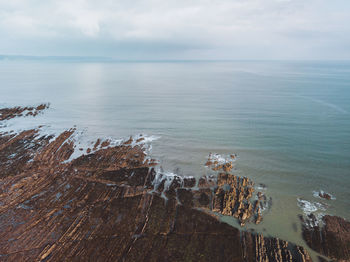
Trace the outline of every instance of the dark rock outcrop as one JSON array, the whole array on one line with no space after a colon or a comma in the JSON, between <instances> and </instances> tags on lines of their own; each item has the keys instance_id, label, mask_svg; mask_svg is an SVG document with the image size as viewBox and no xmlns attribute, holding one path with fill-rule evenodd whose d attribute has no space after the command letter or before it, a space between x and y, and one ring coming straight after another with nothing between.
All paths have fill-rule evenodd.
<instances>
[{"instance_id":1,"label":"dark rock outcrop","mask_svg":"<svg viewBox=\"0 0 350 262\"><path fill-rule=\"evenodd\" d=\"M24 116L35 116L39 114L40 112L49 107L49 104L41 104L36 107L20 107L8 108L4 108L0 109L0 121L7 120L17 117Z\"/></svg>"},{"instance_id":2,"label":"dark rock outcrop","mask_svg":"<svg viewBox=\"0 0 350 262\"><path fill-rule=\"evenodd\" d=\"M217 186L214 197L213 202L213 211L219 212L224 215L228 215L236 217L239 221L242 226L253 216L256 224L260 223L262 219L261 211L261 207L263 196L262 192L258 192L257 197L258 199L254 201L252 199L254 191L253 182L249 179L245 177L240 177L227 173L219 173L217 180Z\"/></svg>"},{"instance_id":3,"label":"dark rock outcrop","mask_svg":"<svg viewBox=\"0 0 350 262\"><path fill-rule=\"evenodd\" d=\"M332 198L332 196L330 194L323 191L319 191L321 192L318 192L318 196L321 198L329 200L333 199Z\"/></svg>"},{"instance_id":4,"label":"dark rock outcrop","mask_svg":"<svg viewBox=\"0 0 350 262\"><path fill-rule=\"evenodd\" d=\"M97 149L102 141L95 142L94 152L69 161L74 149L74 144L70 138L75 130L65 131L53 141L50 136L41 136L37 130L30 130L17 134L0 134L0 261L7 261L311 261L305 249L275 238L268 238L248 232L243 232L222 222L210 212L216 197L212 188L204 186L198 190L191 189L194 181L177 176L167 176L156 173L152 167L156 161L147 159L142 147L138 145L132 146L132 139L118 146ZM252 192L249 179L244 178L240 180L226 174L219 178L220 188L226 183L230 184L234 182L239 193L238 199L248 199ZM227 202L220 211L235 213L235 209L229 209L232 204L223 198Z\"/></svg>"},{"instance_id":5,"label":"dark rock outcrop","mask_svg":"<svg viewBox=\"0 0 350 262\"><path fill-rule=\"evenodd\" d=\"M316 217L311 213L307 218L300 217L303 224L302 229L303 233L303 237L308 245L313 249L323 255L335 260L340 261L350 261L350 223L342 218L335 216L331 216L327 215L322 218L322 221L317 221Z\"/></svg>"}]
</instances>

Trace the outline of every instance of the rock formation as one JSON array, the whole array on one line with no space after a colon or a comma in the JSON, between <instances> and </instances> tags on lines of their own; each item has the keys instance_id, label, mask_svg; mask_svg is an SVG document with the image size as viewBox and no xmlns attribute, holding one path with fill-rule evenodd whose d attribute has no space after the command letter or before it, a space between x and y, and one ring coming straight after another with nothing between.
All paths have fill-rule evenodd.
<instances>
[{"instance_id":1,"label":"rock formation","mask_svg":"<svg viewBox=\"0 0 350 262\"><path fill-rule=\"evenodd\" d=\"M226 158L220 155L210 153L207 161L205 165L215 171L219 171L216 183L213 183L214 179L213 177L202 177L199 181L199 187L210 187L214 188L214 193L212 197L213 201L212 206L212 210L220 213L224 215L233 216L238 219L241 226L244 226L253 216L255 224L259 224L262 220L262 209L267 206L267 198L262 192L258 192L255 196L255 201L253 200L254 188L254 182L245 177L239 177L230 173L234 166L233 163L236 159L236 155L232 154Z\"/></svg>"},{"instance_id":2,"label":"rock formation","mask_svg":"<svg viewBox=\"0 0 350 262\"><path fill-rule=\"evenodd\" d=\"M49 107L49 104L40 104L39 106L35 107L20 107L8 108L4 108L0 109L0 121L12 119L12 118L22 116L34 116L38 115L38 113Z\"/></svg>"},{"instance_id":3,"label":"rock formation","mask_svg":"<svg viewBox=\"0 0 350 262\"><path fill-rule=\"evenodd\" d=\"M303 224L302 229L303 233L303 237L308 245L313 249L321 254L337 261L350 261L350 223L342 218L335 216L331 216L327 215L322 217L322 221L318 221L316 217L312 213L306 217L300 216L301 220Z\"/></svg>"},{"instance_id":4,"label":"rock formation","mask_svg":"<svg viewBox=\"0 0 350 262\"><path fill-rule=\"evenodd\" d=\"M251 197L253 190L249 179L235 177L226 173L219 175L217 188L224 190L225 184L231 185L220 199L209 185L194 189L195 179L191 177L185 178L174 175L170 176L156 172L152 167L155 162L146 158L143 148L128 141L117 146L99 148L100 141L96 142L93 152L68 161L74 150L74 142L70 139L76 130L72 129L64 132L55 138L40 134L39 130L30 130L15 134L0 134L0 261L7 261L312 261L303 248L275 238L268 238L249 232L242 232L221 221L209 211L215 207L222 213L241 216L242 221L245 221L244 210L254 213L258 204L236 209L236 205L249 205L246 200Z\"/></svg>"}]
</instances>

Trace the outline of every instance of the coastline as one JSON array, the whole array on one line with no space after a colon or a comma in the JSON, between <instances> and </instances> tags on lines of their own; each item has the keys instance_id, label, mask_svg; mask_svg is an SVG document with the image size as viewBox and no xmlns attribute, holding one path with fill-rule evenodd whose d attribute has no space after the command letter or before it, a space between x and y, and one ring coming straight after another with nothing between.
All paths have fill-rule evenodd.
<instances>
[{"instance_id":1,"label":"coastline","mask_svg":"<svg viewBox=\"0 0 350 262\"><path fill-rule=\"evenodd\" d=\"M222 222L213 212L234 216L243 225L250 217L256 223L259 219L259 206L264 197L260 196L253 202L253 182L246 178L237 177L230 173L230 166L227 161L220 167L212 161L214 171L219 171L216 177L204 177L197 180L191 177L169 176L155 171L156 161L148 158L142 146L142 138L130 139L113 146L106 140L97 141L89 151L74 159L70 159L74 151L74 142L68 139L74 134L75 129L67 130L57 137L40 136L37 129L23 131L19 134L0 134L1 174L1 235L3 240L1 246L1 257L9 261L15 261L19 259L58 261L64 258L134 261L142 256L144 261L233 261L312 261L305 248L278 239L251 232L241 231ZM10 117L22 117L18 107ZM226 190L226 184L235 191ZM231 193L242 192L237 196Z\"/></svg>"}]
</instances>

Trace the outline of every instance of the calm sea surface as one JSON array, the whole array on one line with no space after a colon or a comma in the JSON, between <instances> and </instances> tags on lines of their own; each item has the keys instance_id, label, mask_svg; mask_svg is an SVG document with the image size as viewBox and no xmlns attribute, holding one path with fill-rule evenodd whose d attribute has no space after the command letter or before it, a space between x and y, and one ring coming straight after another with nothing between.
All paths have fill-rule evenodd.
<instances>
[{"instance_id":1,"label":"calm sea surface","mask_svg":"<svg viewBox=\"0 0 350 262\"><path fill-rule=\"evenodd\" d=\"M350 62L154 62L116 63L45 61L10 61L0 60L0 106L27 105L50 102L52 107L37 119L12 120L7 123L8 128L23 128L44 123L53 130L77 126L78 130L83 130L86 136L122 138L141 133L160 137L153 144L152 155L160 160L164 170L182 175L201 176L209 172L203 166L209 153L229 154L235 152L239 156L236 173L250 178L258 184L263 182L266 186L266 195L273 198L271 209L264 214L264 220L255 230L303 244L300 235L300 224L296 215L304 212L298 205L298 198L309 201L310 207L320 207L317 203L325 203L319 212L350 218ZM336 200L326 201L313 196L313 191L323 190L335 196ZM229 223L235 223L229 218L223 218Z\"/></svg>"}]
</instances>

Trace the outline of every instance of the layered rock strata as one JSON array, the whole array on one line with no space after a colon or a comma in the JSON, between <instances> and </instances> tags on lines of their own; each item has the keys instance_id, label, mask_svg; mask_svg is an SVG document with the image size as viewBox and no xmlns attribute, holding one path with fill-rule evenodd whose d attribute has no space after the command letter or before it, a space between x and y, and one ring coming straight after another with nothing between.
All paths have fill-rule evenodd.
<instances>
[{"instance_id":1,"label":"layered rock strata","mask_svg":"<svg viewBox=\"0 0 350 262\"><path fill-rule=\"evenodd\" d=\"M49 104L41 104L35 107L20 107L8 108L4 108L0 109L0 121L7 120L17 117L22 116L35 116L39 114L40 112L49 107Z\"/></svg>"},{"instance_id":2,"label":"layered rock strata","mask_svg":"<svg viewBox=\"0 0 350 262\"><path fill-rule=\"evenodd\" d=\"M312 261L303 248L275 238L268 238L249 232L243 232L222 222L214 215L206 210L214 209L217 197L211 186L205 186L195 189L196 181L191 177L168 176L156 172L152 167L155 162L148 159L141 145L136 145L130 141L106 148L99 147L100 142L88 153L68 162L74 150L74 143L71 138L76 130L71 129L56 137L41 135L39 130L30 130L15 134L0 134L0 261L7 261ZM226 184L235 185L236 190L242 191L244 201L251 193L247 186L251 185L248 179L234 177L228 174L219 174L217 189ZM226 204L220 212L237 212L229 208L231 204Z\"/></svg>"},{"instance_id":3,"label":"layered rock strata","mask_svg":"<svg viewBox=\"0 0 350 262\"><path fill-rule=\"evenodd\" d=\"M310 247L321 254L331 259L338 261L350 261L350 223L342 218L335 216L328 216L330 215L323 216L320 222L312 213L306 217L300 216L303 225L302 230L303 237L308 245Z\"/></svg>"},{"instance_id":4,"label":"layered rock strata","mask_svg":"<svg viewBox=\"0 0 350 262\"><path fill-rule=\"evenodd\" d=\"M229 157L225 158L217 154L210 153L207 161L205 165L214 171L219 171L219 174L215 177L216 181L214 183L214 177L204 177L199 180L199 187L213 187L214 189L212 198L213 202L211 206L213 211L218 212L224 215L232 216L238 219L241 226L244 226L246 222L250 221L251 217L255 223L258 224L262 221L262 210L268 205L266 196L260 191L255 194L254 183L249 178L236 176L230 173L234 166L233 162L236 160L236 155L232 153Z\"/></svg>"}]
</instances>

